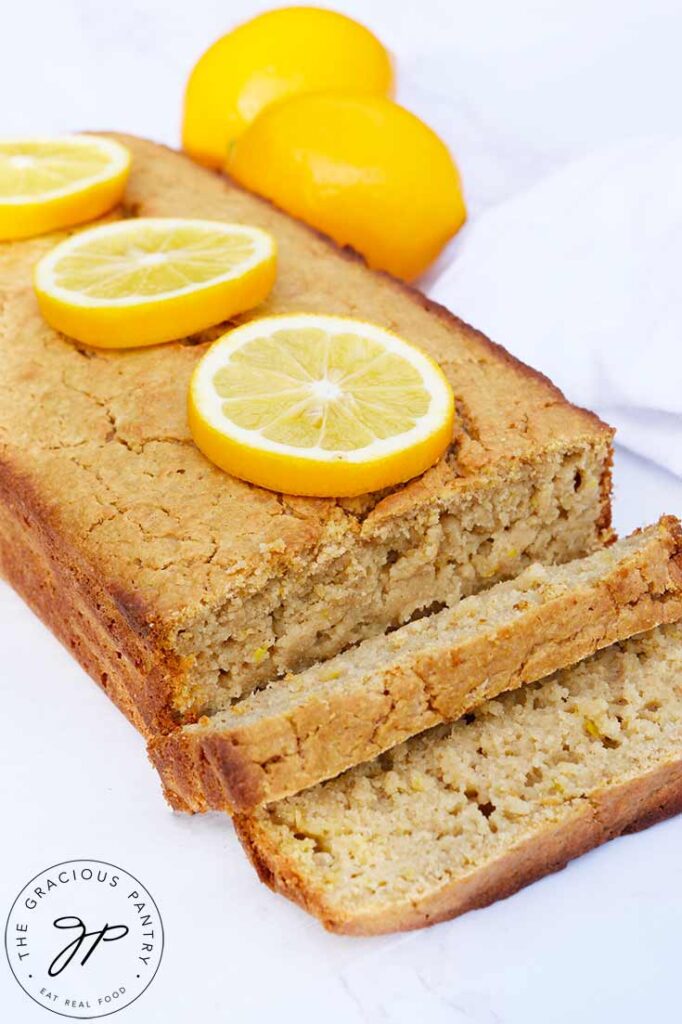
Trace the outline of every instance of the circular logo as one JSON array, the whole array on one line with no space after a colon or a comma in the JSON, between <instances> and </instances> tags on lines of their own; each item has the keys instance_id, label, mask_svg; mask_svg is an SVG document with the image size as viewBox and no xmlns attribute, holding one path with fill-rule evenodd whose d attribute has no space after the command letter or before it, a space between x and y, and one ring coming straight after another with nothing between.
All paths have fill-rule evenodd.
<instances>
[{"instance_id":1,"label":"circular logo","mask_svg":"<svg viewBox=\"0 0 682 1024\"><path fill-rule=\"evenodd\" d=\"M60 863L44 870L24 886L10 909L5 932L5 944L10 967L18 983L35 1002L62 1016L85 1019L109 1015L127 1006L140 996L154 978L161 959L164 941L162 920L150 892L130 873L107 862L83 859Z\"/></svg>"}]
</instances>

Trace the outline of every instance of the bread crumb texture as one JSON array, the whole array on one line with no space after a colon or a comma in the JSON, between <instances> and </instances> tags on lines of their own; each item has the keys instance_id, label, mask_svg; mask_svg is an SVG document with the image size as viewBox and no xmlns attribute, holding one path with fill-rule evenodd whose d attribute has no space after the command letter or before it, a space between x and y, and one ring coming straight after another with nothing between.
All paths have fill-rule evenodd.
<instances>
[{"instance_id":1,"label":"bread crumb texture","mask_svg":"<svg viewBox=\"0 0 682 1024\"><path fill-rule=\"evenodd\" d=\"M631 827L680 809L682 791L682 625L674 623L620 643L548 679L490 701L455 724L438 727L333 780L238 820L238 826L265 879L302 903L334 930L368 932L420 926L487 902L564 863L570 857Z\"/></svg>"},{"instance_id":2,"label":"bread crumb texture","mask_svg":"<svg viewBox=\"0 0 682 1024\"><path fill-rule=\"evenodd\" d=\"M487 699L575 663L618 640L682 617L682 529L677 518L669 517L587 557L557 566L533 565L515 578L379 637L371 638L323 663L276 681L223 711L153 741L149 751L162 776L170 802L181 809L247 811L262 803L280 799L337 774L440 722L454 720Z\"/></svg>"}]
</instances>

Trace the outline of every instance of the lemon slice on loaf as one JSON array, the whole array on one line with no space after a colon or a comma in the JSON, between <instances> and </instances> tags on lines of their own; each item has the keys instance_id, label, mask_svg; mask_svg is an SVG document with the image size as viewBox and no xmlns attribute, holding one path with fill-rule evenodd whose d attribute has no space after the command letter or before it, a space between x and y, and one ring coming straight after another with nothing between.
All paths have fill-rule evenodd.
<instances>
[{"instance_id":1,"label":"lemon slice on loaf","mask_svg":"<svg viewBox=\"0 0 682 1024\"><path fill-rule=\"evenodd\" d=\"M224 321L259 304L266 296L274 283L276 268L276 248L274 238L257 227L203 220L168 218L137 218L87 229L59 244L36 265L35 286L42 314L51 326L77 340L93 346L119 348L143 346L182 338Z\"/></svg>"},{"instance_id":2,"label":"lemon slice on loaf","mask_svg":"<svg viewBox=\"0 0 682 1024\"><path fill-rule=\"evenodd\" d=\"M378 325L344 317L312 314L270 316L236 328L218 339L199 363L192 378L189 395L189 423L196 444L212 462L236 476L269 489L307 496L354 496L406 481L424 471L440 457L452 439L454 399L450 387L440 368L421 350Z\"/></svg>"},{"instance_id":3,"label":"lemon slice on loaf","mask_svg":"<svg viewBox=\"0 0 682 1024\"><path fill-rule=\"evenodd\" d=\"M98 218L120 202L129 174L131 159L129 151L117 142L95 136L70 135L56 138L28 138L0 140L0 240L13 240L42 234Z\"/></svg>"}]
</instances>

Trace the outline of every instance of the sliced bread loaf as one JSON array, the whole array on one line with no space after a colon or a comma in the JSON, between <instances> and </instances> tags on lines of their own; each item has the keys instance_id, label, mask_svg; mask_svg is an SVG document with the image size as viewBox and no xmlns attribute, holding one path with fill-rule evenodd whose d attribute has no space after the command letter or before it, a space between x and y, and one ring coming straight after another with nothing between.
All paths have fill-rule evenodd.
<instances>
[{"instance_id":1,"label":"sliced bread loaf","mask_svg":"<svg viewBox=\"0 0 682 1024\"><path fill-rule=\"evenodd\" d=\"M622 833L647 826L682 809L682 625L676 623L618 644L544 681L490 701L458 723L434 729L333 780L237 820L237 829L262 879L318 916L330 930L366 934L421 927L488 904L565 865L568 860Z\"/></svg>"},{"instance_id":2,"label":"sliced bread loaf","mask_svg":"<svg viewBox=\"0 0 682 1024\"><path fill-rule=\"evenodd\" d=\"M425 729L455 719L484 700L576 662L619 639L682 617L682 529L675 517L663 517L659 523L590 556L559 567L532 566L511 582L501 583L448 609L411 623L387 635L371 639L325 663L276 682L212 717L152 740L149 752L163 779L168 798L176 808L197 811L210 808L241 812L299 791L371 758Z\"/></svg>"},{"instance_id":3,"label":"sliced bread loaf","mask_svg":"<svg viewBox=\"0 0 682 1024\"><path fill-rule=\"evenodd\" d=\"M278 282L256 314L313 311L359 317L396 331L438 361L454 387L459 411L449 454L421 477L391 490L347 500L298 499L253 487L210 464L193 443L186 415L187 382L210 343L229 323L165 345L123 350L83 349L52 330L39 314L31 282L35 261L62 237L57 233L0 246L0 571L147 738L226 707L278 675L303 668L403 622L438 601L454 601L518 573L534 561L563 562L588 553L610 540L610 472L612 431L591 414L571 406L549 382L422 295L376 272L270 204L163 147L128 136L118 136L134 157L123 205L113 216L196 217L256 225L273 234L278 245Z\"/></svg>"}]
</instances>

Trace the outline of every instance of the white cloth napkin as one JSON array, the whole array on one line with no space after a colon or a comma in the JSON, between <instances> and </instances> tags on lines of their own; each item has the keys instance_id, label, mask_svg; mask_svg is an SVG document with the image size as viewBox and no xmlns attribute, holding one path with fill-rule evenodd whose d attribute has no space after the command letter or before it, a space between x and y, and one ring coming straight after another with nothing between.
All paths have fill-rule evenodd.
<instances>
[{"instance_id":1,"label":"white cloth napkin","mask_svg":"<svg viewBox=\"0 0 682 1024\"><path fill-rule=\"evenodd\" d=\"M551 378L577 403L594 409L618 428L618 442L682 477L682 138L659 137L618 144L574 162L518 195L487 210L465 228L429 290L431 295Z\"/></svg>"}]
</instances>

